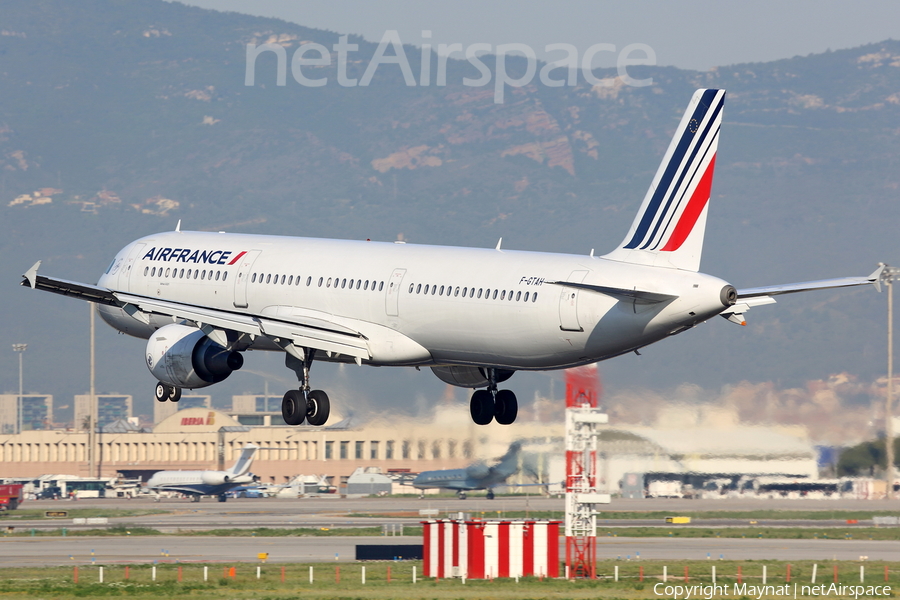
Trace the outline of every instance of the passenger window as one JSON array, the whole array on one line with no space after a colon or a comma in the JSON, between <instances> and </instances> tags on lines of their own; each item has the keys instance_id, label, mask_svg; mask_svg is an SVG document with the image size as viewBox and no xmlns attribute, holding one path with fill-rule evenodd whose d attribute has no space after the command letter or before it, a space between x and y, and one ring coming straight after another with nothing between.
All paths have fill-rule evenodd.
<instances>
[{"instance_id":1,"label":"passenger window","mask_svg":"<svg viewBox=\"0 0 900 600\"><path fill-rule=\"evenodd\" d=\"M147 276L150 269L150 267L149 266L145 266L144 274L145 278Z\"/></svg>"},{"instance_id":2,"label":"passenger window","mask_svg":"<svg viewBox=\"0 0 900 600\"><path fill-rule=\"evenodd\" d=\"M475 288L471 288L469 294L469 298L473 298L475 293Z\"/></svg>"},{"instance_id":3,"label":"passenger window","mask_svg":"<svg viewBox=\"0 0 900 600\"><path fill-rule=\"evenodd\" d=\"M194 273L193 278L196 280L198 278L199 274L199 268L198 270L194 270Z\"/></svg>"},{"instance_id":4,"label":"passenger window","mask_svg":"<svg viewBox=\"0 0 900 600\"><path fill-rule=\"evenodd\" d=\"M151 271L151 276L154 277L155 277L156 271L156 267L153 267Z\"/></svg>"},{"instance_id":5,"label":"passenger window","mask_svg":"<svg viewBox=\"0 0 900 600\"><path fill-rule=\"evenodd\" d=\"M520 301L521 297L521 291L518 291L516 294L516 300L517 302Z\"/></svg>"},{"instance_id":6,"label":"passenger window","mask_svg":"<svg viewBox=\"0 0 900 600\"><path fill-rule=\"evenodd\" d=\"M467 295L468 291L468 287L463 287L462 296L463 297L465 298Z\"/></svg>"},{"instance_id":7,"label":"passenger window","mask_svg":"<svg viewBox=\"0 0 900 600\"><path fill-rule=\"evenodd\" d=\"M341 288L344 289L346 285L347 281L346 279L343 279L341 283Z\"/></svg>"},{"instance_id":8,"label":"passenger window","mask_svg":"<svg viewBox=\"0 0 900 600\"><path fill-rule=\"evenodd\" d=\"M458 296L460 291L460 288L457 286L455 289L454 293L454 297ZM462 295L465 296L465 293Z\"/></svg>"},{"instance_id":9,"label":"passenger window","mask_svg":"<svg viewBox=\"0 0 900 600\"><path fill-rule=\"evenodd\" d=\"M539 293L535 292L532 297L532 302L536 302L538 295L538 294Z\"/></svg>"},{"instance_id":10,"label":"passenger window","mask_svg":"<svg viewBox=\"0 0 900 600\"><path fill-rule=\"evenodd\" d=\"M429 292L429 286L430 285L426 284L424 289L424 293L427 295Z\"/></svg>"},{"instance_id":11,"label":"passenger window","mask_svg":"<svg viewBox=\"0 0 900 600\"><path fill-rule=\"evenodd\" d=\"M328 278L327 282L326 283L326 288L330 288L331 286L332 278Z\"/></svg>"},{"instance_id":12,"label":"passenger window","mask_svg":"<svg viewBox=\"0 0 900 600\"><path fill-rule=\"evenodd\" d=\"M364 286L363 290L368 290L369 284L369 280L366 280Z\"/></svg>"},{"instance_id":13,"label":"passenger window","mask_svg":"<svg viewBox=\"0 0 900 600\"><path fill-rule=\"evenodd\" d=\"M482 290L480 287L478 290L477 298L480 299L482 296Z\"/></svg>"},{"instance_id":14,"label":"passenger window","mask_svg":"<svg viewBox=\"0 0 900 600\"><path fill-rule=\"evenodd\" d=\"M416 287L416 292L417 294L421 293L422 284L418 284Z\"/></svg>"},{"instance_id":15,"label":"passenger window","mask_svg":"<svg viewBox=\"0 0 900 600\"><path fill-rule=\"evenodd\" d=\"M506 291L505 290L501 292L500 299L503 300L504 300L506 295Z\"/></svg>"},{"instance_id":16,"label":"passenger window","mask_svg":"<svg viewBox=\"0 0 900 600\"><path fill-rule=\"evenodd\" d=\"M165 277L169 277L170 269L168 268L166 268L165 275Z\"/></svg>"},{"instance_id":17,"label":"passenger window","mask_svg":"<svg viewBox=\"0 0 900 600\"><path fill-rule=\"evenodd\" d=\"M511 302L513 299L513 290L510 290L508 293L508 297Z\"/></svg>"},{"instance_id":18,"label":"passenger window","mask_svg":"<svg viewBox=\"0 0 900 600\"><path fill-rule=\"evenodd\" d=\"M281 278L281 284L284 285L286 280L286 276L284 275L282 275Z\"/></svg>"},{"instance_id":19,"label":"passenger window","mask_svg":"<svg viewBox=\"0 0 900 600\"><path fill-rule=\"evenodd\" d=\"M323 282L323 278L321 276L318 281L318 287L322 287Z\"/></svg>"},{"instance_id":20,"label":"passenger window","mask_svg":"<svg viewBox=\"0 0 900 600\"><path fill-rule=\"evenodd\" d=\"M444 293L444 286L441 286L440 289L439 295L443 295Z\"/></svg>"},{"instance_id":21,"label":"passenger window","mask_svg":"<svg viewBox=\"0 0 900 600\"><path fill-rule=\"evenodd\" d=\"M228 275L227 271L222 273L222 279L223 283L227 278L227 274Z\"/></svg>"},{"instance_id":22,"label":"passenger window","mask_svg":"<svg viewBox=\"0 0 900 600\"><path fill-rule=\"evenodd\" d=\"M288 279L288 285L293 285L293 281L294 277L292 274Z\"/></svg>"},{"instance_id":23,"label":"passenger window","mask_svg":"<svg viewBox=\"0 0 900 600\"><path fill-rule=\"evenodd\" d=\"M350 279L349 284L349 289L353 289L354 284L354 280L352 279Z\"/></svg>"},{"instance_id":24,"label":"passenger window","mask_svg":"<svg viewBox=\"0 0 900 600\"><path fill-rule=\"evenodd\" d=\"M266 277L266 282L267 284L271 283L271 274L268 274Z\"/></svg>"},{"instance_id":25,"label":"passenger window","mask_svg":"<svg viewBox=\"0 0 900 600\"><path fill-rule=\"evenodd\" d=\"M382 280L380 283L379 281L378 291L382 291L383 289L384 282Z\"/></svg>"},{"instance_id":26,"label":"passenger window","mask_svg":"<svg viewBox=\"0 0 900 600\"><path fill-rule=\"evenodd\" d=\"M180 269L179 276L180 279L183 279L184 277L185 272L184 269Z\"/></svg>"},{"instance_id":27,"label":"passenger window","mask_svg":"<svg viewBox=\"0 0 900 600\"><path fill-rule=\"evenodd\" d=\"M530 292L526 292L524 298L524 302L528 302L529 298L529 296Z\"/></svg>"},{"instance_id":28,"label":"passenger window","mask_svg":"<svg viewBox=\"0 0 900 600\"><path fill-rule=\"evenodd\" d=\"M493 293L492 299L497 299L498 294L498 290L494 290Z\"/></svg>"},{"instance_id":29,"label":"passenger window","mask_svg":"<svg viewBox=\"0 0 900 600\"><path fill-rule=\"evenodd\" d=\"M413 293L415 284L410 284L409 289L409 293L411 294Z\"/></svg>"},{"instance_id":30,"label":"passenger window","mask_svg":"<svg viewBox=\"0 0 900 600\"><path fill-rule=\"evenodd\" d=\"M359 290L362 282L361 280L356 280L356 289Z\"/></svg>"},{"instance_id":31,"label":"passenger window","mask_svg":"<svg viewBox=\"0 0 900 600\"><path fill-rule=\"evenodd\" d=\"M205 280L206 271L205 270L201 272L201 280Z\"/></svg>"}]
</instances>

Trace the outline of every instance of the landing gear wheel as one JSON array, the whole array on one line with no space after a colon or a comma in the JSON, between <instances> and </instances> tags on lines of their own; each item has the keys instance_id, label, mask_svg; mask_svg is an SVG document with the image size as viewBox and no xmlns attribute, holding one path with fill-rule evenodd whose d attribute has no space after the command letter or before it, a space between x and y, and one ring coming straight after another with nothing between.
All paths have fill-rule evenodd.
<instances>
[{"instance_id":1,"label":"landing gear wheel","mask_svg":"<svg viewBox=\"0 0 900 600\"><path fill-rule=\"evenodd\" d=\"M487 425L494 419L494 399L492 394L487 390L477 390L472 395L470 402L470 413L473 421L479 425Z\"/></svg>"},{"instance_id":2,"label":"landing gear wheel","mask_svg":"<svg viewBox=\"0 0 900 600\"><path fill-rule=\"evenodd\" d=\"M488 490L486 494L486 499L491 500L493 500L495 496L492 490Z\"/></svg>"},{"instance_id":3,"label":"landing gear wheel","mask_svg":"<svg viewBox=\"0 0 900 600\"><path fill-rule=\"evenodd\" d=\"M282 407L282 416L285 422L289 425L298 425L302 424L306 417L307 403L302 393L298 390L290 390L283 396Z\"/></svg>"},{"instance_id":4,"label":"landing gear wheel","mask_svg":"<svg viewBox=\"0 0 900 600\"><path fill-rule=\"evenodd\" d=\"M170 401L173 402L178 402L181 397L181 389L176 387L167 385L161 382L158 382L155 388L154 395L157 401L162 402Z\"/></svg>"},{"instance_id":5,"label":"landing gear wheel","mask_svg":"<svg viewBox=\"0 0 900 600\"><path fill-rule=\"evenodd\" d=\"M496 395L494 407L494 417L497 422L502 425L508 425L513 423L517 416L517 399L514 393L509 390L499 390Z\"/></svg>"},{"instance_id":6,"label":"landing gear wheel","mask_svg":"<svg viewBox=\"0 0 900 600\"><path fill-rule=\"evenodd\" d=\"M330 402L326 393L321 390L314 390L309 392L307 399L306 419L311 425L320 426L325 424L330 414Z\"/></svg>"},{"instance_id":7,"label":"landing gear wheel","mask_svg":"<svg viewBox=\"0 0 900 600\"><path fill-rule=\"evenodd\" d=\"M226 494L222 494L218 495L218 501L221 502L225 502L227 501L227 497Z\"/></svg>"},{"instance_id":8,"label":"landing gear wheel","mask_svg":"<svg viewBox=\"0 0 900 600\"><path fill-rule=\"evenodd\" d=\"M463 500L465 500L467 497L466 493L464 491L460 491L457 493L458 499Z\"/></svg>"},{"instance_id":9,"label":"landing gear wheel","mask_svg":"<svg viewBox=\"0 0 900 600\"><path fill-rule=\"evenodd\" d=\"M200 495L192 495L191 498L191 502L200 502L201 498Z\"/></svg>"}]
</instances>

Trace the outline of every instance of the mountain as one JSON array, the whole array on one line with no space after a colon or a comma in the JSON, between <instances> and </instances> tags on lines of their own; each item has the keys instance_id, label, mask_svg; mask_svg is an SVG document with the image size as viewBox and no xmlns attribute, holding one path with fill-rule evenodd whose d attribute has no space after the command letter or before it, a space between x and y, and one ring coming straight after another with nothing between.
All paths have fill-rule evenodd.
<instances>
[{"instance_id":1,"label":"mountain","mask_svg":"<svg viewBox=\"0 0 900 600\"><path fill-rule=\"evenodd\" d=\"M25 388L57 395L60 405L87 388L87 308L80 303L19 289L19 275L39 258L46 274L93 282L119 248L138 236L173 228L180 219L184 228L492 247L502 235L504 248L603 254L622 240L693 89L704 86L728 89L702 269L743 287L872 272L879 261L896 262L900 147L900 41L765 63L734 65L703 72L657 67L631 68L633 78L653 77L650 87L628 87L610 70L596 72L613 85L549 87L536 82L505 91L505 103L494 103L492 87L466 87L461 80L479 74L466 60L447 60L446 85L423 85L407 86L398 65L381 65L367 87L338 85L338 65L303 67L308 77L329 78L321 88L299 85L286 64L286 85L278 86L276 54L268 51L256 59L254 86L245 85L248 43L283 46L288 63L302 44L336 45L342 35L275 20L200 9L167 2L0 0L0 282L4 316L0 331L8 343L26 342ZM803 382L846 371L868 380L884 372L886 298L866 289L806 294L748 312L749 327L737 328L720 319L634 355L602 363L608 389L638 384L664 389L687 381L712 388L740 381ZM427 373L317 366L314 377L375 410L415 410L440 394L439 382ZM98 330L98 390L133 393L147 412L153 379L141 365L143 342L116 336L102 326ZM262 391L263 379L281 378L271 392L289 385L290 373L273 357L251 356L247 372L209 390L220 403L242 391ZM346 65L347 77L361 79L377 46L350 35L345 42L359 46ZM548 387L547 376L521 374L512 382L523 398ZM17 388L17 359L11 350L0 365L2 388ZM413 74L421 73L420 49L404 46ZM521 73L522 61L510 61L510 70Z\"/></svg>"}]
</instances>

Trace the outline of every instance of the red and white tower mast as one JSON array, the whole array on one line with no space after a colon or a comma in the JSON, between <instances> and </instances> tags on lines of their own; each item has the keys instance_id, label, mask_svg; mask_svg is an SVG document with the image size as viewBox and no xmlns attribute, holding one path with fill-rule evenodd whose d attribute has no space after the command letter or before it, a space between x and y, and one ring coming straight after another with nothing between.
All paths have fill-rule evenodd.
<instances>
[{"instance_id":1,"label":"red and white tower mast","mask_svg":"<svg viewBox=\"0 0 900 600\"><path fill-rule=\"evenodd\" d=\"M597 450L599 434L599 426L608 422L608 416L597 409L600 389L596 364L566 370L566 499L565 529L566 541L566 569L569 577L596 578L596 504L610 503L610 495L598 493L599 474L597 462Z\"/></svg>"}]
</instances>

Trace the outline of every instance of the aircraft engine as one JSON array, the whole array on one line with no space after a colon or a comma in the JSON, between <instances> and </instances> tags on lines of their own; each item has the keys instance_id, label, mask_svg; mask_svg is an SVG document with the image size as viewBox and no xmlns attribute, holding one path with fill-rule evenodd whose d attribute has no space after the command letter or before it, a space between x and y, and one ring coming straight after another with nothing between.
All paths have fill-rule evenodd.
<instances>
[{"instance_id":1,"label":"aircraft engine","mask_svg":"<svg viewBox=\"0 0 900 600\"><path fill-rule=\"evenodd\" d=\"M243 367L243 357L239 352L227 350L210 339L198 328L179 324L169 324L153 333L147 343L146 358L149 370L159 381L180 388L194 389L208 386L226 379L234 371Z\"/></svg>"},{"instance_id":2,"label":"aircraft engine","mask_svg":"<svg viewBox=\"0 0 900 600\"><path fill-rule=\"evenodd\" d=\"M222 472L214 471L204 471L201 476L201 479L204 484L213 485L221 485L230 482L230 478Z\"/></svg>"},{"instance_id":3,"label":"aircraft engine","mask_svg":"<svg viewBox=\"0 0 900 600\"><path fill-rule=\"evenodd\" d=\"M455 386L471 388L475 388L488 386L490 382L488 378L486 369L478 367L456 366L443 366L441 367L431 367L433 373L444 382ZM496 382L499 383L507 380L514 374L515 370L500 369L496 369Z\"/></svg>"}]
</instances>

